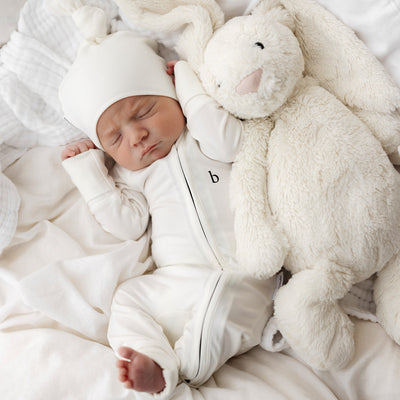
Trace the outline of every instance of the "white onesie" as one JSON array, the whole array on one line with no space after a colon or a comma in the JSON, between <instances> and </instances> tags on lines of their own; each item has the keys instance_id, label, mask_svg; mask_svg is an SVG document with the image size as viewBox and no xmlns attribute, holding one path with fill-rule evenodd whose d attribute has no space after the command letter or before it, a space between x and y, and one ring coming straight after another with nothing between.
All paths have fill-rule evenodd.
<instances>
[{"instance_id":1,"label":"white onesie","mask_svg":"<svg viewBox=\"0 0 400 400\"><path fill-rule=\"evenodd\" d=\"M272 311L273 280L261 281L241 275L236 262L233 217L229 202L229 187L231 167L241 144L242 123L217 105L211 98L204 94L192 72L179 62L174 69L178 97L187 120L187 127L166 157L139 171L129 171L116 164L109 175L104 163L104 154L99 150L91 150L63 162L64 166L87 202L91 211L105 230L122 239L137 239L150 227L153 258L158 269L151 274L134 278L122 284L115 295L109 329L109 340L115 351L123 344L147 355L162 367L166 383L164 391L151 397L169 398L180 377L195 386L200 385L229 358L247 350L260 342L262 331Z\"/></svg>"}]
</instances>

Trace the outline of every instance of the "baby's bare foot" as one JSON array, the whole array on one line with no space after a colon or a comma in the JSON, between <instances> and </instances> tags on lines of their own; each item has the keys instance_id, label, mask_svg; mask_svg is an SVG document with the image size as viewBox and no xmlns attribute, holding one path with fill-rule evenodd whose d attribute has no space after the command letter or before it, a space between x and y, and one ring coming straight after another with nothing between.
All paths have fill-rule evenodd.
<instances>
[{"instance_id":1,"label":"baby's bare foot","mask_svg":"<svg viewBox=\"0 0 400 400\"><path fill-rule=\"evenodd\" d=\"M140 392L153 393L160 393L165 387L165 381L163 376L162 369L158 364L144 354L139 353L128 347L122 347L119 349L119 353L123 358L131 360L130 361L118 360L116 364L119 370L119 378L121 382L123 382L126 388L133 389Z\"/></svg>"}]
</instances>

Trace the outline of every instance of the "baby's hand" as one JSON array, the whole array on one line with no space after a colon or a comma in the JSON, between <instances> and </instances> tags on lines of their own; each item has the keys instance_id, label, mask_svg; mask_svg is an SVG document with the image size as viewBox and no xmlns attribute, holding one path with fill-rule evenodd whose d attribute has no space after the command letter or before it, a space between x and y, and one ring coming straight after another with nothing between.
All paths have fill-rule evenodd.
<instances>
[{"instance_id":1,"label":"baby's hand","mask_svg":"<svg viewBox=\"0 0 400 400\"><path fill-rule=\"evenodd\" d=\"M62 151L61 156L61 160L63 161L69 158L70 158L87 151L91 149L95 149L96 147L94 143L91 140L87 139L88 140L83 140L73 144L69 145Z\"/></svg>"},{"instance_id":2,"label":"baby's hand","mask_svg":"<svg viewBox=\"0 0 400 400\"><path fill-rule=\"evenodd\" d=\"M167 74L171 76L174 84L175 82L174 74L174 70L175 64L179 61L177 60L171 60L173 61L169 61L166 63L167 67Z\"/></svg>"}]
</instances>

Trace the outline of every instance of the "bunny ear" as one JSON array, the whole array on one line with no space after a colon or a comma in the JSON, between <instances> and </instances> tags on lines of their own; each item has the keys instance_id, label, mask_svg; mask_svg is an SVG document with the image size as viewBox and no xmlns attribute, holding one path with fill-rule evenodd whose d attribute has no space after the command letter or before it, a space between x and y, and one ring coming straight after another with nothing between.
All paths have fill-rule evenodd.
<instances>
[{"instance_id":1,"label":"bunny ear","mask_svg":"<svg viewBox=\"0 0 400 400\"><path fill-rule=\"evenodd\" d=\"M400 91L392 81L382 66L362 41L358 39L353 31L342 23L315 1L307 0L280 0L284 6L294 18L296 24L295 33L300 43L305 59L306 73L317 79L321 85L334 94L345 104L351 107L383 113L390 113L400 106Z\"/></svg>"},{"instance_id":2,"label":"bunny ear","mask_svg":"<svg viewBox=\"0 0 400 400\"><path fill-rule=\"evenodd\" d=\"M130 9L134 12L148 12L160 15L164 15L180 6L199 6L205 9L208 13L215 29L224 23L224 15L221 8L215 0L162 0L157 1L151 0L116 0L115 3L119 5L122 10L126 11ZM71 1L81 1L79 0L68 0Z\"/></svg>"},{"instance_id":3,"label":"bunny ear","mask_svg":"<svg viewBox=\"0 0 400 400\"><path fill-rule=\"evenodd\" d=\"M81 0L45 0L46 7L52 14L60 16L71 16L82 34L87 41L92 41L96 42L103 39L107 35L108 27L106 13L101 9L97 7L85 5Z\"/></svg>"},{"instance_id":4,"label":"bunny ear","mask_svg":"<svg viewBox=\"0 0 400 400\"><path fill-rule=\"evenodd\" d=\"M196 72L203 60L203 51L214 31L224 23L224 15L221 9L214 0L167 0L163 1L145 0L115 0L115 2L120 8L125 18L139 28L143 28L157 33L161 32L166 33L179 32L179 38L175 47L176 51L181 58L187 60Z\"/></svg>"}]
</instances>

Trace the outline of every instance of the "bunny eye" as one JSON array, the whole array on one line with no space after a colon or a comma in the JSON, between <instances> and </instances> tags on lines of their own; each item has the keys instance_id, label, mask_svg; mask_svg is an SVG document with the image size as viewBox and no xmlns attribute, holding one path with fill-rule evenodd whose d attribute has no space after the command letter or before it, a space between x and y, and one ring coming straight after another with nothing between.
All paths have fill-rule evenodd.
<instances>
[{"instance_id":1,"label":"bunny eye","mask_svg":"<svg viewBox=\"0 0 400 400\"><path fill-rule=\"evenodd\" d=\"M264 47L263 43L259 42L255 42L257 43L253 44L263 50L264 48Z\"/></svg>"},{"instance_id":2,"label":"bunny eye","mask_svg":"<svg viewBox=\"0 0 400 400\"><path fill-rule=\"evenodd\" d=\"M217 84L217 88L220 88L221 87L221 83L219 81Z\"/></svg>"}]
</instances>

